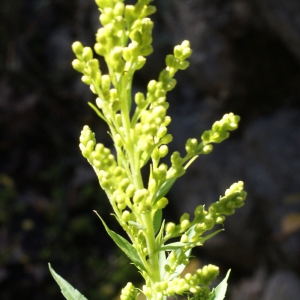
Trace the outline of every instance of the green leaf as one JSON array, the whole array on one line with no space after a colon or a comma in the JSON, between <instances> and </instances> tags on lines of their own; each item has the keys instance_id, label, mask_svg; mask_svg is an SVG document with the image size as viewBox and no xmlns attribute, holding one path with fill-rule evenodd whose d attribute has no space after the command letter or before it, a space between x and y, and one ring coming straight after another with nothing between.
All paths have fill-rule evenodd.
<instances>
[{"instance_id":1,"label":"green leaf","mask_svg":"<svg viewBox=\"0 0 300 300\"><path fill-rule=\"evenodd\" d=\"M164 182L156 194L155 198L153 203L155 204L156 202L167 194L175 182L177 178L177 177L173 178L172 178Z\"/></svg>"},{"instance_id":2,"label":"green leaf","mask_svg":"<svg viewBox=\"0 0 300 300\"><path fill-rule=\"evenodd\" d=\"M225 297L226 291L228 286L227 281L229 277L231 269L230 271L229 269L225 277L222 281L216 288L212 290L209 300L223 300Z\"/></svg>"},{"instance_id":3,"label":"green leaf","mask_svg":"<svg viewBox=\"0 0 300 300\"><path fill-rule=\"evenodd\" d=\"M186 266L186 264L181 264L177 266L175 270L170 276L168 279L169 280L171 280L176 277L180 275ZM183 244L185 244L185 245L193 242L190 242L195 234L195 228L196 224L190 228L189 229L186 233L188 237L188 242ZM186 257L190 257L192 249L193 248L191 248L184 252ZM174 250L177 254L178 255L182 254L181 253L181 247L180 247L176 250ZM177 244L178 243L173 243L173 244ZM173 245L172 244L168 244L171 245ZM177 242L180 243L182 242Z\"/></svg>"},{"instance_id":4,"label":"green leaf","mask_svg":"<svg viewBox=\"0 0 300 300\"><path fill-rule=\"evenodd\" d=\"M166 255L165 251L160 251L159 254L158 258L159 260L160 275L162 279L165 273L165 268L164 268L166 261Z\"/></svg>"},{"instance_id":5,"label":"green leaf","mask_svg":"<svg viewBox=\"0 0 300 300\"><path fill-rule=\"evenodd\" d=\"M191 244L191 243L175 242L173 243L169 243L171 244L164 245L159 248L159 250L169 251L170 250L176 250L181 248L187 245Z\"/></svg>"},{"instance_id":6,"label":"green leaf","mask_svg":"<svg viewBox=\"0 0 300 300\"><path fill-rule=\"evenodd\" d=\"M104 116L101 112L95 105L90 102L88 102L88 104L96 113L96 114L106 122L107 122L106 118Z\"/></svg>"},{"instance_id":7,"label":"green leaf","mask_svg":"<svg viewBox=\"0 0 300 300\"><path fill-rule=\"evenodd\" d=\"M60 287L62 293L67 300L88 300L83 295L70 284L53 270L50 263L48 265L51 273L53 277Z\"/></svg>"},{"instance_id":8,"label":"green leaf","mask_svg":"<svg viewBox=\"0 0 300 300\"><path fill-rule=\"evenodd\" d=\"M202 244L207 240L211 238L217 234L222 231L224 231L224 229L221 229L217 230L210 234L203 237L201 237L199 238L199 242Z\"/></svg>"},{"instance_id":9,"label":"green leaf","mask_svg":"<svg viewBox=\"0 0 300 300\"><path fill-rule=\"evenodd\" d=\"M146 270L135 248L125 239L114 231L110 230L104 221L96 211L94 211L100 219L102 222L106 230L109 235L123 252L127 255L132 262L140 269L146 271Z\"/></svg>"},{"instance_id":10,"label":"green leaf","mask_svg":"<svg viewBox=\"0 0 300 300\"><path fill-rule=\"evenodd\" d=\"M162 209L158 209L155 213L154 215L153 222L154 234L156 235L159 230L161 226L162 216Z\"/></svg>"}]
</instances>

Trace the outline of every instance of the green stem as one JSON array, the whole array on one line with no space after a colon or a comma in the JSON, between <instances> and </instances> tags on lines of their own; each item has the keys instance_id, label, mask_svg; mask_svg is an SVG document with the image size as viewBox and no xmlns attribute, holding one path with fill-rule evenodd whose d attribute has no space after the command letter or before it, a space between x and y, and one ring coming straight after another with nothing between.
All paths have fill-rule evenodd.
<instances>
[{"instance_id":1,"label":"green stem","mask_svg":"<svg viewBox=\"0 0 300 300\"><path fill-rule=\"evenodd\" d=\"M156 251L155 235L153 225L153 221L151 215L151 211L142 214L142 218L144 223L145 228L146 226L145 235L148 251L150 268L152 272L149 276L151 281L151 284L153 284L160 281L159 263L158 258L158 254Z\"/></svg>"},{"instance_id":2,"label":"green stem","mask_svg":"<svg viewBox=\"0 0 300 300\"><path fill-rule=\"evenodd\" d=\"M130 108L129 106L131 94L131 84L128 84L129 77L127 79L128 73L121 78L119 85L119 94L121 97L125 97L125 99L121 99L122 107L121 109L122 121L124 128L124 137L126 141L126 148L129 162L131 169L134 185L139 189L143 189L143 183L141 175L139 166L139 162L135 155L134 144L131 137L130 132L131 127L130 122Z\"/></svg>"}]
</instances>

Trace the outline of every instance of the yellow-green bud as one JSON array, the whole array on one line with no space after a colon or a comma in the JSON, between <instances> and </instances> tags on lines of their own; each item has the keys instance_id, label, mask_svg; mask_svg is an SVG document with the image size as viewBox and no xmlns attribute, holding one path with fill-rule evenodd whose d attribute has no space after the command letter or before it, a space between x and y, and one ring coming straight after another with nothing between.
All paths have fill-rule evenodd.
<instances>
[{"instance_id":1,"label":"yellow-green bud","mask_svg":"<svg viewBox=\"0 0 300 300\"><path fill-rule=\"evenodd\" d=\"M76 59L72 61L72 67L77 71L81 73L82 73L85 67L85 63L79 60L80 59Z\"/></svg>"},{"instance_id":2,"label":"yellow-green bud","mask_svg":"<svg viewBox=\"0 0 300 300\"><path fill-rule=\"evenodd\" d=\"M106 74L104 75L102 75L102 86L101 86L103 91L108 91L110 89L111 83L110 76Z\"/></svg>"},{"instance_id":3,"label":"yellow-green bud","mask_svg":"<svg viewBox=\"0 0 300 300\"><path fill-rule=\"evenodd\" d=\"M126 211L123 211L122 215L122 219L124 222L128 222L130 219L131 215L129 211L125 210Z\"/></svg>"},{"instance_id":4,"label":"yellow-green bud","mask_svg":"<svg viewBox=\"0 0 300 300\"><path fill-rule=\"evenodd\" d=\"M166 207L168 203L169 202L167 198L164 197L159 200L158 201L156 204L158 208L158 209L162 209Z\"/></svg>"},{"instance_id":5,"label":"yellow-green bud","mask_svg":"<svg viewBox=\"0 0 300 300\"><path fill-rule=\"evenodd\" d=\"M170 222L168 223L167 223L165 228L166 234L172 234L174 232L176 225L174 223Z\"/></svg>"},{"instance_id":6,"label":"yellow-green bud","mask_svg":"<svg viewBox=\"0 0 300 300\"><path fill-rule=\"evenodd\" d=\"M83 46L81 42L77 41L75 41L72 45L72 49L76 56L76 57L80 58L78 57L81 57L83 49Z\"/></svg>"},{"instance_id":7,"label":"yellow-green bud","mask_svg":"<svg viewBox=\"0 0 300 300\"><path fill-rule=\"evenodd\" d=\"M93 53L91 48L89 47L84 47L82 52L82 56L83 60L87 62L93 58Z\"/></svg>"},{"instance_id":8,"label":"yellow-green bud","mask_svg":"<svg viewBox=\"0 0 300 300\"><path fill-rule=\"evenodd\" d=\"M188 242L188 236L185 234L184 233L181 237L180 241L184 243Z\"/></svg>"},{"instance_id":9,"label":"yellow-green bud","mask_svg":"<svg viewBox=\"0 0 300 300\"><path fill-rule=\"evenodd\" d=\"M165 157L168 153L168 147L165 145L163 145L159 147L159 154L160 158L161 158Z\"/></svg>"},{"instance_id":10,"label":"yellow-green bud","mask_svg":"<svg viewBox=\"0 0 300 300\"><path fill-rule=\"evenodd\" d=\"M188 220L183 220L180 224L181 231L185 231L189 228L190 224L190 221Z\"/></svg>"},{"instance_id":11,"label":"yellow-green bud","mask_svg":"<svg viewBox=\"0 0 300 300\"><path fill-rule=\"evenodd\" d=\"M132 198L135 192L135 186L133 184L129 184L126 190L126 195L130 198Z\"/></svg>"},{"instance_id":12,"label":"yellow-green bud","mask_svg":"<svg viewBox=\"0 0 300 300\"><path fill-rule=\"evenodd\" d=\"M91 85L92 83L92 78L88 76L85 76L85 75L81 77L82 82L88 85Z\"/></svg>"}]
</instances>

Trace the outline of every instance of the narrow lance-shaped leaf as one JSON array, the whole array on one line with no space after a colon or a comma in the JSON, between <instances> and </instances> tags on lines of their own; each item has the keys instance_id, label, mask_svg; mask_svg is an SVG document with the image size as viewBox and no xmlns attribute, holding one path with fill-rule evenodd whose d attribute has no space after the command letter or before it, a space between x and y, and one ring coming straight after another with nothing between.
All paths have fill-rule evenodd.
<instances>
[{"instance_id":1,"label":"narrow lance-shaped leaf","mask_svg":"<svg viewBox=\"0 0 300 300\"><path fill-rule=\"evenodd\" d=\"M153 225L155 236L159 230L161 226L162 216L162 211L163 210L159 209L155 212L153 220Z\"/></svg>"},{"instance_id":2,"label":"narrow lance-shaped leaf","mask_svg":"<svg viewBox=\"0 0 300 300\"><path fill-rule=\"evenodd\" d=\"M50 263L49 264L48 263L49 267L51 273L53 277L60 287L62 293L67 300L88 300L83 295L70 284L53 270Z\"/></svg>"},{"instance_id":3,"label":"narrow lance-shaped leaf","mask_svg":"<svg viewBox=\"0 0 300 300\"><path fill-rule=\"evenodd\" d=\"M227 285L228 287L227 281L229 277L231 269L230 271L229 269L225 277L222 281L211 293L209 300L222 300L226 297L225 296L227 289Z\"/></svg>"},{"instance_id":4,"label":"narrow lance-shaped leaf","mask_svg":"<svg viewBox=\"0 0 300 300\"><path fill-rule=\"evenodd\" d=\"M134 264L142 270L146 271L146 270L135 248L125 239L114 231L110 230L104 221L96 211L94 211L100 219L102 222L106 230L109 235L123 252L125 253Z\"/></svg>"}]
</instances>

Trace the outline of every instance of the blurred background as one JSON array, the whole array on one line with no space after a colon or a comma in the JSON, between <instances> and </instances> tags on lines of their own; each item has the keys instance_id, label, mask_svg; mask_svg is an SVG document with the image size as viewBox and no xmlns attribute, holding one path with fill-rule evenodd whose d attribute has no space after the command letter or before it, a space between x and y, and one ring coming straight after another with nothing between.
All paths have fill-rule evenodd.
<instances>
[{"instance_id":1,"label":"blurred background","mask_svg":"<svg viewBox=\"0 0 300 300\"><path fill-rule=\"evenodd\" d=\"M300 1L293 0L155 0L158 11L154 16L154 53L148 58L146 66L135 76L134 91L144 90L148 81L157 77L164 64L164 57L183 39L190 40L193 51L190 68L176 76L179 85L169 94L171 123L170 132L175 136L171 146L172 150L182 150L187 137L198 137L226 112L233 112L241 116L240 128L232 134L230 139L217 146L210 155L198 158L168 196L170 201L166 216L167 221L176 221L183 212L192 212L196 205L215 202L234 181L243 180L248 194L245 206L227 219L224 232L219 234L194 253L199 259L193 261L194 266L212 263L220 265L221 276L232 269L227 300L297 300L300 292L300 163ZM1 0L0 5L0 277L0 299L63 299L58 287L49 274L47 263L51 262L54 269L90 299L105 300L118 299L119 290L130 280L139 285L142 279L109 238L92 210L97 210L105 219L110 228L122 234L113 217L108 217L111 210L105 195L101 190L92 169L81 155L77 144L81 128L87 123L95 131L98 141L111 145L106 126L87 105L87 101L94 101L94 96L80 80L80 74L72 69L71 43L78 39L86 45L93 46L95 33L99 26L99 13L93 0Z\"/></svg>"}]
</instances>

